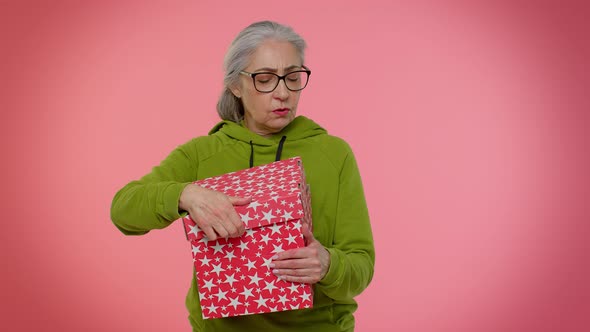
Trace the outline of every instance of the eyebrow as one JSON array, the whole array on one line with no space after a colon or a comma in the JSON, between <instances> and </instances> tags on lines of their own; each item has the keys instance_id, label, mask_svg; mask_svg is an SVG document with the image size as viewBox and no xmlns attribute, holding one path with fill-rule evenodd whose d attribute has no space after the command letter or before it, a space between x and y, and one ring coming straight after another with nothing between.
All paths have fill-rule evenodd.
<instances>
[{"instance_id":1,"label":"eyebrow","mask_svg":"<svg viewBox=\"0 0 590 332\"><path fill-rule=\"evenodd\" d=\"M276 73L278 70L276 68L264 67L262 68L260 68L253 71L256 72L271 72ZM296 70L302 68L302 66L298 65L291 65L291 66L284 68L284 72L287 72L292 70Z\"/></svg>"}]
</instances>

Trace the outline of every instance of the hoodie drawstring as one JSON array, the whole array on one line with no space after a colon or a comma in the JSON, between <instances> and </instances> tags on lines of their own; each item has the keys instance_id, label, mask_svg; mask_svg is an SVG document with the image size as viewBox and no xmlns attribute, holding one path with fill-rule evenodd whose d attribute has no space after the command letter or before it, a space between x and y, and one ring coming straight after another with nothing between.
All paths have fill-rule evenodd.
<instances>
[{"instance_id":1,"label":"hoodie drawstring","mask_svg":"<svg viewBox=\"0 0 590 332\"><path fill-rule=\"evenodd\" d=\"M253 143L251 139L250 142L250 144L251 150L249 163L251 169L252 168L254 164L254 152Z\"/></svg>"},{"instance_id":2,"label":"hoodie drawstring","mask_svg":"<svg viewBox=\"0 0 590 332\"><path fill-rule=\"evenodd\" d=\"M276 155L275 161L279 161L281 157L283 146L285 141L287 137L286 136L282 136L281 140L279 142L277 150ZM254 164L254 151L253 142L254 141L250 140L250 147L251 147L249 164L250 168L252 168Z\"/></svg>"},{"instance_id":3,"label":"hoodie drawstring","mask_svg":"<svg viewBox=\"0 0 590 332\"><path fill-rule=\"evenodd\" d=\"M285 141L287 137L283 135L278 145L275 161L279 161L281 157L283 146Z\"/></svg>"}]
</instances>

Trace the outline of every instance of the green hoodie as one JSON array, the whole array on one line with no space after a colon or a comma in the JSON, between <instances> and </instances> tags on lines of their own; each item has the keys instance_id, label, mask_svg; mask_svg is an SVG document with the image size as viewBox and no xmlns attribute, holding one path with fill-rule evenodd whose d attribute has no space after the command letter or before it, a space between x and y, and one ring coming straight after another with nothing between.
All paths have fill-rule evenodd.
<instances>
[{"instance_id":1,"label":"green hoodie","mask_svg":"<svg viewBox=\"0 0 590 332\"><path fill-rule=\"evenodd\" d=\"M272 313L206 320L202 319L196 280L194 275L186 300L190 321L195 331L301 331L307 328L313 331L354 331L353 313L357 307L354 297L360 294L369 284L373 275L375 256L371 229L360 176L354 156L348 144L341 139L327 134L325 130L308 118L299 116L279 133L269 138L261 137L239 124L229 121L222 121L211 130L208 136L198 137L178 147L152 171L137 181L130 182L115 195L111 209L111 217L117 228L127 235L141 235L153 230L166 227L187 213L178 209L178 201L183 188L193 181L249 167L251 156L255 166L275 161L278 152L282 159L298 156L302 159L307 181L311 186L313 231L315 237L330 252L331 264L325 277L314 286L314 301L313 308ZM278 143L285 137L282 153Z\"/></svg>"}]
</instances>

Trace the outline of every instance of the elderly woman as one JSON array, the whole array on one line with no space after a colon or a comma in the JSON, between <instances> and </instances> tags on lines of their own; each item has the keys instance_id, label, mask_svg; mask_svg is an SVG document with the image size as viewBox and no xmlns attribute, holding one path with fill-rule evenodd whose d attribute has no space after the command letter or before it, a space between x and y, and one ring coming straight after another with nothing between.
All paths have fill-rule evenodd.
<instances>
[{"instance_id":1,"label":"elderly woman","mask_svg":"<svg viewBox=\"0 0 590 332\"><path fill-rule=\"evenodd\" d=\"M248 26L235 38L225 57L225 88L219 100L217 109L222 121L213 127L208 136L198 137L178 147L147 175L124 186L114 197L110 216L117 228L127 235L138 235L168 226L188 213L210 240L240 236L246 231L233 206L248 204L251 198L232 197L191 183L197 180L300 155L306 171L307 181L311 186L313 232L304 226L305 247L280 252L273 261L273 273L287 281L313 284L313 308L206 320L202 318L196 279L194 275L186 300L193 331L302 331L308 327L313 331L353 331L355 323L353 314L357 307L354 297L362 292L372 280L374 265L374 249L371 229L360 176L354 156L348 144L341 139L327 134L326 130L308 118L296 115L301 92L307 85L311 72L304 64L305 41L289 27L265 20Z\"/></svg>"}]
</instances>

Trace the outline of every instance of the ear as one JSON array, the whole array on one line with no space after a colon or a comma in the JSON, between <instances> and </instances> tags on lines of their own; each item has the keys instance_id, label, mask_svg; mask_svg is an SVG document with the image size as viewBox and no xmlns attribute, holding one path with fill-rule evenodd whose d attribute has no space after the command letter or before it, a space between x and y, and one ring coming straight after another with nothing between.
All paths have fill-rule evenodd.
<instances>
[{"instance_id":1,"label":"ear","mask_svg":"<svg viewBox=\"0 0 590 332\"><path fill-rule=\"evenodd\" d=\"M233 95L239 99L240 99L242 95L241 93L241 89L239 87L235 86L229 88Z\"/></svg>"}]
</instances>

